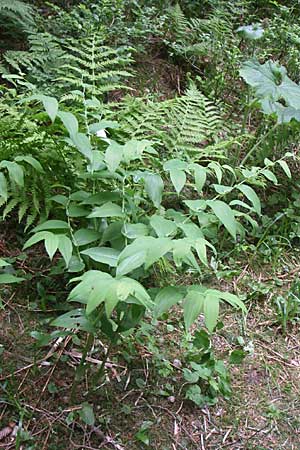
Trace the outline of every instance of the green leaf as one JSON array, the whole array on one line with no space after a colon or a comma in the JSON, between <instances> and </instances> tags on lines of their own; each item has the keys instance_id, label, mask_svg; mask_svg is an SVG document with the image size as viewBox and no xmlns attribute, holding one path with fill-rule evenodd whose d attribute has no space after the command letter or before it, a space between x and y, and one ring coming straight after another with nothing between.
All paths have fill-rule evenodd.
<instances>
[{"instance_id":1,"label":"green leaf","mask_svg":"<svg viewBox=\"0 0 300 450\"><path fill-rule=\"evenodd\" d=\"M102 234L97 231L92 229L78 229L74 234L74 241L75 245L79 247L82 246L89 244L96 241L100 239L101 235Z\"/></svg>"},{"instance_id":2,"label":"green leaf","mask_svg":"<svg viewBox=\"0 0 300 450\"><path fill-rule=\"evenodd\" d=\"M120 251L107 247L94 247L83 251L81 251L81 254L89 256L94 261L109 265L111 267L116 267L117 265L118 258L120 254Z\"/></svg>"},{"instance_id":3,"label":"green leaf","mask_svg":"<svg viewBox=\"0 0 300 450\"><path fill-rule=\"evenodd\" d=\"M243 360L245 359L246 353L245 351L236 349L238 350L233 350L230 355L229 362L231 364L238 365L242 364Z\"/></svg>"},{"instance_id":4,"label":"green leaf","mask_svg":"<svg viewBox=\"0 0 300 450\"><path fill-rule=\"evenodd\" d=\"M35 227L32 231L36 233L37 232L46 230L50 230L57 229L57 230L62 229L69 229L69 226L67 222L59 220L49 220Z\"/></svg>"},{"instance_id":5,"label":"green leaf","mask_svg":"<svg viewBox=\"0 0 300 450\"><path fill-rule=\"evenodd\" d=\"M44 171L41 165L38 160L37 160L31 156L27 155L28 156L17 156L15 159L16 162L22 162L22 161L26 162L32 166L36 171L40 173L44 173Z\"/></svg>"},{"instance_id":6,"label":"green leaf","mask_svg":"<svg viewBox=\"0 0 300 450\"><path fill-rule=\"evenodd\" d=\"M278 183L278 181L276 177L273 172L272 172L268 169L263 169L261 173L269 180L273 182L276 186Z\"/></svg>"},{"instance_id":7,"label":"green leaf","mask_svg":"<svg viewBox=\"0 0 300 450\"><path fill-rule=\"evenodd\" d=\"M52 233L51 233L47 231L42 231L35 233L30 239L26 241L23 247L24 250L47 238L48 237L52 236Z\"/></svg>"},{"instance_id":8,"label":"green leaf","mask_svg":"<svg viewBox=\"0 0 300 450\"><path fill-rule=\"evenodd\" d=\"M145 264L145 270L146 270L152 265L156 262L172 249L172 243L173 241L169 238L150 238L150 240L148 240L147 253Z\"/></svg>"},{"instance_id":9,"label":"green leaf","mask_svg":"<svg viewBox=\"0 0 300 450\"><path fill-rule=\"evenodd\" d=\"M22 166L14 162L3 160L0 164L0 169L5 167L8 171L10 180L13 182L15 182L18 186L23 187L24 185L24 172Z\"/></svg>"},{"instance_id":10,"label":"green leaf","mask_svg":"<svg viewBox=\"0 0 300 450\"><path fill-rule=\"evenodd\" d=\"M94 327L91 322L86 315L85 311L82 309L75 309L60 316L50 323L51 325L57 327L62 327L68 329L80 329L87 332L94 333L95 331Z\"/></svg>"},{"instance_id":11,"label":"green leaf","mask_svg":"<svg viewBox=\"0 0 300 450\"><path fill-rule=\"evenodd\" d=\"M93 426L95 423L95 418L92 405L88 404L89 403L84 403L81 410L79 412L80 417L86 425L91 426Z\"/></svg>"},{"instance_id":12,"label":"green leaf","mask_svg":"<svg viewBox=\"0 0 300 450\"><path fill-rule=\"evenodd\" d=\"M194 167L194 171L195 183L198 193L201 194L204 186L206 182L206 168L203 167L197 164L194 164L193 167Z\"/></svg>"},{"instance_id":13,"label":"green leaf","mask_svg":"<svg viewBox=\"0 0 300 450\"><path fill-rule=\"evenodd\" d=\"M89 138L83 133L78 133L78 132L73 134L71 138L74 144L82 155L84 155L88 160L92 161L93 157L93 154L91 144Z\"/></svg>"},{"instance_id":14,"label":"green leaf","mask_svg":"<svg viewBox=\"0 0 300 450\"><path fill-rule=\"evenodd\" d=\"M175 234L177 230L177 226L173 221L165 219L164 217L156 215L153 215L150 220L150 224L151 226L155 231L158 237L167 237L173 234L174 235Z\"/></svg>"},{"instance_id":15,"label":"green leaf","mask_svg":"<svg viewBox=\"0 0 300 450\"><path fill-rule=\"evenodd\" d=\"M211 332L213 331L217 323L219 314L219 297L210 293L206 293L203 308L203 310L205 318L205 322L207 329Z\"/></svg>"},{"instance_id":16,"label":"green leaf","mask_svg":"<svg viewBox=\"0 0 300 450\"><path fill-rule=\"evenodd\" d=\"M22 282L24 279L24 278L13 276L15 275L7 274L0 274L0 284L9 284Z\"/></svg>"},{"instance_id":17,"label":"green leaf","mask_svg":"<svg viewBox=\"0 0 300 450\"><path fill-rule=\"evenodd\" d=\"M268 98L274 101L284 99L287 105L297 109L300 108L300 87L288 77L285 67L281 66L276 62L270 60L263 64L261 64L255 60L253 61L247 61L243 66L240 73L247 83L254 88L258 97L263 98Z\"/></svg>"},{"instance_id":18,"label":"green leaf","mask_svg":"<svg viewBox=\"0 0 300 450\"><path fill-rule=\"evenodd\" d=\"M71 259L73 248L71 240L66 236L64 235L59 235L59 242L58 249L63 257L63 258L65 262L67 268Z\"/></svg>"},{"instance_id":19,"label":"green leaf","mask_svg":"<svg viewBox=\"0 0 300 450\"><path fill-rule=\"evenodd\" d=\"M119 166L123 156L123 146L116 143L117 142L112 142L107 148L105 153L105 157L104 160L110 172L115 172Z\"/></svg>"},{"instance_id":20,"label":"green leaf","mask_svg":"<svg viewBox=\"0 0 300 450\"><path fill-rule=\"evenodd\" d=\"M221 195L224 195L231 192L233 189L233 187L229 186L222 185L218 184L214 184L212 185L216 192Z\"/></svg>"},{"instance_id":21,"label":"green leaf","mask_svg":"<svg viewBox=\"0 0 300 450\"><path fill-rule=\"evenodd\" d=\"M163 313L167 311L174 305L178 303L183 299L183 294L178 288L170 286L160 290L158 294L156 295L155 300L155 304L154 315L156 318L160 317Z\"/></svg>"},{"instance_id":22,"label":"green leaf","mask_svg":"<svg viewBox=\"0 0 300 450\"><path fill-rule=\"evenodd\" d=\"M234 240L236 237L237 229L237 225L233 211L225 202L218 200L209 200L208 202L207 200L207 205L211 208L216 216L219 220L225 227L229 233L233 236Z\"/></svg>"},{"instance_id":23,"label":"green leaf","mask_svg":"<svg viewBox=\"0 0 300 450\"><path fill-rule=\"evenodd\" d=\"M78 133L78 122L76 118L73 114L69 112L59 111L57 115L62 121L68 132L71 138L77 133Z\"/></svg>"},{"instance_id":24,"label":"green leaf","mask_svg":"<svg viewBox=\"0 0 300 450\"><path fill-rule=\"evenodd\" d=\"M252 204L254 209L256 213L260 215L261 213L261 205L260 200L253 188L247 185L243 184L239 185L236 187L243 193Z\"/></svg>"},{"instance_id":25,"label":"green leaf","mask_svg":"<svg viewBox=\"0 0 300 450\"><path fill-rule=\"evenodd\" d=\"M184 301L184 317L185 327L187 331L188 331L191 326L198 317L201 312L203 312L203 308L205 297L204 293L196 290L192 290L190 291L189 291Z\"/></svg>"},{"instance_id":26,"label":"green leaf","mask_svg":"<svg viewBox=\"0 0 300 450\"><path fill-rule=\"evenodd\" d=\"M287 177L291 179L291 172L288 165L287 165L286 161L282 160L279 160L278 163L281 167L287 176ZM1 195L1 190L0 193ZM0 183L1 185L1 181Z\"/></svg>"},{"instance_id":27,"label":"green leaf","mask_svg":"<svg viewBox=\"0 0 300 450\"><path fill-rule=\"evenodd\" d=\"M122 234L129 239L135 239L139 237L146 236L149 234L149 229L146 225L142 223L132 224L125 223L122 229Z\"/></svg>"},{"instance_id":28,"label":"green leaf","mask_svg":"<svg viewBox=\"0 0 300 450\"><path fill-rule=\"evenodd\" d=\"M117 276L124 275L129 273L138 268L144 264L146 259L146 252L147 251L143 250L138 252L123 259L119 258L119 261L117 267ZM120 256L121 258L122 254L122 252Z\"/></svg>"},{"instance_id":29,"label":"green leaf","mask_svg":"<svg viewBox=\"0 0 300 450\"><path fill-rule=\"evenodd\" d=\"M156 174L149 174L145 176L145 189L147 194L152 201L155 207L159 209L162 199L162 195L164 187L164 184L162 179L160 175Z\"/></svg>"},{"instance_id":30,"label":"green leaf","mask_svg":"<svg viewBox=\"0 0 300 450\"><path fill-rule=\"evenodd\" d=\"M28 98L27 99L27 100L31 100L35 99L40 101L42 102L44 107L52 122L54 122L57 114L58 112L58 102L56 98L44 95L35 95Z\"/></svg>"},{"instance_id":31,"label":"green leaf","mask_svg":"<svg viewBox=\"0 0 300 450\"><path fill-rule=\"evenodd\" d=\"M90 218L94 218L115 217L123 217L124 215L121 207L118 205L111 202L108 202L101 206L102 207L97 207L93 209L92 213L88 216L86 217Z\"/></svg>"},{"instance_id":32,"label":"green leaf","mask_svg":"<svg viewBox=\"0 0 300 450\"><path fill-rule=\"evenodd\" d=\"M52 260L54 255L56 252L58 248L59 243L59 239L58 235L51 233L49 233L45 240L45 247L50 259L51 260Z\"/></svg>"},{"instance_id":33,"label":"green leaf","mask_svg":"<svg viewBox=\"0 0 300 450\"><path fill-rule=\"evenodd\" d=\"M8 194L7 183L6 179L3 173L0 172L0 195L4 200L6 202L8 198Z\"/></svg>"},{"instance_id":34,"label":"green leaf","mask_svg":"<svg viewBox=\"0 0 300 450\"><path fill-rule=\"evenodd\" d=\"M184 186L186 182L186 175L184 171L182 170L177 169L174 169L170 170L170 177L173 185L178 195L179 195Z\"/></svg>"},{"instance_id":35,"label":"green leaf","mask_svg":"<svg viewBox=\"0 0 300 450\"><path fill-rule=\"evenodd\" d=\"M205 210L207 204L205 200L184 200L184 202L188 207L191 211L198 212Z\"/></svg>"},{"instance_id":36,"label":"green leaf","mask_svg":"<svg viewBox=\"0 0 300 450\"><path fill-rule=\"evenodd\" d=\"M203 264L208 267L207 254L206 248L207 242L204 238L197 238L197 239L193 245L197 253L198 257Z\"/></svg>"},{"instance_id":37,"label":"green leaf","mask_svg":"<svg viewBox=\"0 0 300 450\"><path fill-rule=\"evenodd\" d=\"M9 265L11 264L6 261L0 258L0 268L2 267L11 266Z\"/></svg>"}]
</instances>

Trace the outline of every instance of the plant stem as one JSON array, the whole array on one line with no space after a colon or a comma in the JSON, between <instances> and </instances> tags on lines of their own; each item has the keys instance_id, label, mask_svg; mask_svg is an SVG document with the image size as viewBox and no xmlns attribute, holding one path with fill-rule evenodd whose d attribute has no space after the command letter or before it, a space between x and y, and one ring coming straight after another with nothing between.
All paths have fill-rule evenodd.
<instances>
[{"instance_id":1,"label":"plant stem","mask_svg":"<svg viewBox=\"0 0 300 450\"><path fill-rule=\"evenodd\" d=\"M243 166L245 163L254 152L265 140L271 133L275 131L275 130L278 126L277 122L273 127L269 129L269 130L250 150L242 160L240 165Z\"/></svg>"},{"instance_id":2,"label":"plant stem","mask_svg":"<svg viewBox=\"0 0 300 450\"><path fill-rule=\"evenodd\" d=\"M79 366L77 368L75 373L75 377L72 385L71 396L71 402L74 402L76 397L76 390L78 386L79 381L80 381L83 369L86 359L88 353L92 347L94 341L94 337L93 333L89 333L87 339L85 346L83 350L82 355Z\"/></svg>"}]
</instances>

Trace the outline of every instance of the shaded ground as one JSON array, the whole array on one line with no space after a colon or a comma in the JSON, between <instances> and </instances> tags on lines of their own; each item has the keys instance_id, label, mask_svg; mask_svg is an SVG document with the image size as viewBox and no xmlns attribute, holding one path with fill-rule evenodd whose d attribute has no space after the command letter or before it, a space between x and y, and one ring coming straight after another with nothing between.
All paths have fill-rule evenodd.
<instances>
[{"instance_id":1,"label":"shaded ground","mask_svg":"<svg viewBox=\"0 0 300 450\"><path fill-rule=\"evenodd\" d=\"M245 322L240 316L227 312L223 319L225 326L213 341L218 353L225 355L237 347L236 338L243 335L247 356L240 365L230 366L233 395L229 401L220 399L216 406L201 408L184 399L184 381L176 360L184 358L178 341L184 338L178 312L148 331L150 324L146 324L135 345L129 337L113 352L108 364L106 381L92 390L88 378L76 388L77 397L72 403L70 395L75 370L80 361L80 335L60 339L40 350L35 347L35 340L29 335L33 330L46 332L50 329L46 322L54 313L48 302L42 308L40 298L34 300L24 287L13 294L7 289L1 288L5 307L0 313L0 340L2 347L0 385L0 448L39 449L98 449L137 450L150 448L160 450L250 449L261 450L279 449L294 450L299 449L300 435L300 332L298 326L290 324L286 338L276 320L272 300L275 291L270 288L248 303L249 314ZM90 361L90 373L95 373L106 347L105 343L96 340ZM247 289L249 279L253 281L255 274L240 270L240 275L232 281L242 291ZM95 425L87 425L85 402L92 406L95 417ZM266 281L257 277L258 286L267 286L271 279L265 274ZM289 280L283 279L287 285L296 274L295 269ZM21 431L15 436L18 426Z\"/></svg>"}]
</instances>

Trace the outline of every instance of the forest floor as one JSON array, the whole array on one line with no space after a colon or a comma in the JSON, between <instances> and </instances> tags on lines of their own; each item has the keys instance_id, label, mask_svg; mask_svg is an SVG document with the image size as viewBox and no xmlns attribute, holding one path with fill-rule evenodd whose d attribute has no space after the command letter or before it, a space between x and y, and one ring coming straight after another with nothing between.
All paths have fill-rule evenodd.
<instances>
[{"instance_id":1,"label":"forest floor","mask_svg":"<svg viewBox=\"0 0 300 450\"><path fill-rule=\"evenodd\" d=\"M213 340L217 354L225 355L237 347L236 337L242 335L247 355L239 365L230 365L230 370L233 396L228 400L219 399L215 406L199 408L183 398L184 384L178 363L181 357L178 342L183 336L182 326L175 311L167 320L147 330L137 344L128 342L108 359L106 382L89 391L87 379L76 387L76 398L71 401L71 391L75 370L81 357L76 338L64 337L56 346L46 345L43 350L38 349L31 335L32 331L49 332L47 320L55 308L48 297L44 302L32 297L31 286L36 276L45 277L48 268L41 269L42 260L36 253L30 261L19 261L25 271L32 274L32 280L13 293L2 289L3 307L0 311L0 341L2 345L0 364L0 424L0 449L97 449L138 450L147 448L161 450L252 449L258 450L299 449L300 435L300 326L289 324L286 337L275 318L272 297L283 289L288 289L290 283L300 269L296 264L297 255L289 256L290 270L283 273L267 266L260 269L258 274L242 264L230 280L219 280L223 287L227 283L241 292L253 291L253 298L247 305L249 311L246 319L229 311L222 316L224 327ZM94 408L95 425L87 425L88 420L82 421L82 414L89 414L89 409L84 410L85 401ZM100 362L96 349L90 360L91 372L95 372ZM15 424L21 425L24 431L18 444L13 430ZM2 235L2 246L12 255L17 253ZM175 386L174 391L168 396L169 386ZM99 341L98 346L103 351L105 343ZM167 355L159 361L159 368L157 354ZM155 343L148 337L155 332ZM5 428L8 435L4 438Z\"/></svg>"}]
</instances>

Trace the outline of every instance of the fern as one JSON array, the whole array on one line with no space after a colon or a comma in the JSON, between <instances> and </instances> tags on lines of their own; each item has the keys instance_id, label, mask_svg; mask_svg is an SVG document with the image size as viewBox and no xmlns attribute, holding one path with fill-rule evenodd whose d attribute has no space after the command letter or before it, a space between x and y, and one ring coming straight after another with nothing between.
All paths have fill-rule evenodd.
<instances>
[{"instance_id":1,"label":"fern","mask_svg":"<svg viewBox=\"0 0 300 450\"><path fill-rule=\"evenodd\" d=\"M3 68L0 72L4 73L4 78L22 87L25 83L29 83L34 86L47 93L55 92L56 89L55 80L59 67L63 64L65 53L62 49L59 42L55 37L48 33L37 33L28 35L29 51L7 51L3 56ZM29 88L27 84L26 89Z\"/></svg>"},{"instance_id":2,"label":"fern","mask_svg":"<svg viewBox=\"0 0 300 450\"><path fill-rule=\"evenodd\" d=\"M27 4L22 1L18 0L1 0L0 5L0 15L9 15L13 18L19 20L28 21L32 21L33 17L33 11L31 7Z\"/></svg>"},{"instance_id":3,"label":"fern","mask_svg":"<svg viewBox=\"0 0 300 450\"><path fill-rule=\"evenodd\" d=\"M0 163L0 203L3 209L2 215L4 219L16 209L17 212L20 223L26 215L35 218L39 216L45 219L49 213L50 195L48 187L48 182L44 180L44 173L43 169L37 160L29 156L25 157L17 157L12 161L2 160ZM31 220L27 222L27 224L31 224Z\"/></svg>"},{"instance_id":4,"label":"fern","mask_svg":"<svg viewBox=\"0 0 300 450\"><path fill-rule=\"evenodd\" d=\"M128 100L120 111L114 115L122 123L122 128L128 136L132 136L136 138L148 138L159 143L169 152L187 152L196 151L200 154L201 152L200 147L202 143L215 135L222 128L222 123L218 109L193 85L187 91L185 95L174 99L161 102L155 102L149 101L147 104L140 99Z\"/></svg>"},{"instance_id":5,"label":"fern","mask_svg":"<svg viewBox=\"0 0 300 450\"><path fill-rule=\"evenodd\" d=\"M65 91L66 90L83 92L87 96L102 96L106 93L113 90L127 88L121 81L133 75L123 68L129 65L132 61L130 53L130 49L126 48L115 49L102 45L102 37L96 33L92 33L91 35L84 38L77 42L73 42L66 49L68 53L66 56L66 62L59 71L60 75L57 80ZM64 99L72 98L72 92L71 95L66 95Z\"/></svg>"}]
</instances>

